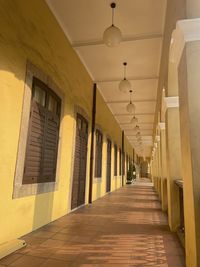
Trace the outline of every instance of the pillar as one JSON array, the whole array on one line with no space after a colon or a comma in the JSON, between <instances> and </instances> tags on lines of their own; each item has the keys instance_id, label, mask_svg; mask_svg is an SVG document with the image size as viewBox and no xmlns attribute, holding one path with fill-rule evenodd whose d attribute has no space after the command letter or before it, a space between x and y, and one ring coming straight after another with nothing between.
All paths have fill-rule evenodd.
<instances>
[{"instance_id":1,"label":"pillar","mask_svg":"<svg viewBox=\"0 0 200 267\"><path fill-rule=\"evenodd\" d=\"M167 200L167 166L166 149L166 141L165 126L165 122L161 122L160 124L159 122L160 133L160 137L161 155L161 195L162 209L163 211L167 211L167 205L168 207Z\"/></svg>"},{"instance_id":2,"label":"pillar","mask_svg":"<svg viewBox=\"0 0 200 267\"><path fill-rule=\"evenodd\" d=\"M179 111L179 107L178 96L171 96L173 95L177 95L178 85L177 79L174 78L173 66L169 66L168 91L168 97L165 98L166 104L166 113L165 117L166 123L166 141L167 163L167 178L168 210L168 220L171 231L176 231L180 224L180 217L179 194L179 190L174 180L181 179L181 158L180 135L180 126Z\"/></svg>"},{"instance_id":3,"label":"pillar","mask_svg":"<svg viewBox=\"0 0 200 267\"><path fill-rule=\"evenodd\" d=\"M196 267L200 266L200 140L200 70L200 19L189 19L187 20L178 21L176 28L173 34L172 58L171 59L177 67L179 84L180 106L180 119L181 139L182 161L182 166L184 198L185 230L186 265L188 267L192 266ZM200 15L200 5L199 1L187 1L188 14L193 17L197 14Z\"/></svg>"}]
</instances>

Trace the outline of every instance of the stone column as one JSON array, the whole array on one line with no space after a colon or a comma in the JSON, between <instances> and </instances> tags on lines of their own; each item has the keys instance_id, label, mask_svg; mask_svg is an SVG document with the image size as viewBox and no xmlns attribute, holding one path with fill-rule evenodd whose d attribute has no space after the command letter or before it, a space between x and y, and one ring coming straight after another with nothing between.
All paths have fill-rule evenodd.
<instances>
[{"instance_id":1,"label":"stone column","mask_svg":"<svg viewBox=\"0 0 200 267\"><path fill-rule=\"evenodd\" d=\"M172 37L173 43L171 49L173 53L171 59L176 66L178 71L180 103L180 120L181 138L182 160L182 172L184 184L184 203L185 225L186 258L187 267L200 267L200 19L190 19L177 22L177 25ZM200 2L192 0L187 2L188 10L189 14L195 15L198 10L200 15ZM197 9L194 8L195 1L197 5Z\"/></svg>"},{"instance_id":2,"label":"stone column","mask_svg":"<svg viewBox=\"0 0 200 267\"><path fill-rule=\"evenodd\" d=\"M155 188L157 193L158 191L158 154L157 145L155 142L154 146L155 152L154 153L155 157L154 155L155 167L155 179L154 177L155 181Z\"/></svg>"},{"instance_id":3,"label":"stone column","mask_svg":"<svg viewBox=\"0 0 200 267\"><path fill-rule=\"evenodd\" d=\"M170 228L172 231L176 231L180 224L180 217L179 194L179 190L174 180L181 179L181 164L180 131L179 112L178 97L169 96L165 98L166 102L166 141L167 163L167 178L168 210L168 219ZM173 77L169 75L168 87L169 86L168 94L172 93L172 89L175 87L171 87L171 92L170 90L170 86L172 86L171 80Z\"/></svg>"},{"instance_id":4,"label":"stone column","mask_svg":"<svg viewBox=\"0 0 200 267\"><path fill-rule=\"evenodd\" d=\"M162 202L161 189L161 148L160 139L160 135L157 135L156 138L157 147L158 161L158 173L157 177L158 181L158 192L159 198Z\"/></svg>"},{"instance_id":5,"label":"stone column","mask_svg":"<svg viewBox=\"0 0 200 267\"><path fill-rule=\"evenodd\" d=\"M165 124L166 123L163 122L159 123L160 132L160 136L161 154L161 191L162 209L163 211L167 211L167 205L168 207L167 200L167 166L166 149L166 139L165 128Z\"/></svg>"}]
</instances>

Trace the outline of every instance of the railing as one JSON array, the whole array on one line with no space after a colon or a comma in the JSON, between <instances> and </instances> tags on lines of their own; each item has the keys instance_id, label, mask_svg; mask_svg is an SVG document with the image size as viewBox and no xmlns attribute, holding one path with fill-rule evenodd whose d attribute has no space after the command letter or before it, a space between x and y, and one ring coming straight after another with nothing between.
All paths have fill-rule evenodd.
<instances>
[{"instance_id":1,"label":"railing","mask_svg":"<svg viewBox=\"0 0 200 267\"><path fill-rule=\"evenodd\" d=\"M175 184L178 186L179 190L179 194L180 210L180 230L183 234L185 231L184 216L184 205L183 190L183 180L175 180Z\"/></svg>"}]
</instances>

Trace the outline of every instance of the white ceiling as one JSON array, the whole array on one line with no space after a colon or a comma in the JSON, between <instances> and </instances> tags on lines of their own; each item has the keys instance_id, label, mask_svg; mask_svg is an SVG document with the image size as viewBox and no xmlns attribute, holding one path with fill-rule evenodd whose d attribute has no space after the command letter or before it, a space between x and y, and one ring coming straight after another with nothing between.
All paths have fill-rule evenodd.
<instances>
[{"instance_id":1,"label":"white ceiling","mask_svg":"<svg viewBox=\"0 0 200 267\"><path fill-rule=\"evenodd\" d=\"M136 149L139 155L144 156L150 156L152 141L154 117L155 112L158 81L165 16L166 0L117 0L113 1L109 0L46 0L48 4L77 53L80 57L94 81L97 85L108 106L128 138L131 143ZM142 137L143 153L138 148L134 131L130 121L133 116L126 111L126 106L129 101L129 94L121 93L118 88L119 81L123 78L123 62L127 62L127 77L131 82L133 89L133 101L136 107L136 116L138 119ZM111 25L111 12L110 3L115 1L116 5L114 23L122 31L123 41L118 47L110 48L103 44L102 38L104 30Z\"/></svg>"}]
</instances>

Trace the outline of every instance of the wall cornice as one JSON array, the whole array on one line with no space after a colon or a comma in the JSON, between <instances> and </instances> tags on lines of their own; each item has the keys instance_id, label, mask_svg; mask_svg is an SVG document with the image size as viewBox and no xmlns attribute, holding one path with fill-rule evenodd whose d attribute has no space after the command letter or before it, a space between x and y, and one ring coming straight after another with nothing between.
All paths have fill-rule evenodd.
<instances>
[{"instance_id":1,"label":"wall cornice","mask_svg":"<svg viewBox=\"0 0 200 267\"><path fill-rule=\"evenodd\" d=\"M200 40L200 18L195 18L197 19L193 19L181 20L177 21L176 28L173 32L172 35L170 49L170 63L174 64L178 66L183 52L184 47L187 42L198 41Z\"/></svg>"}]
</instances>

